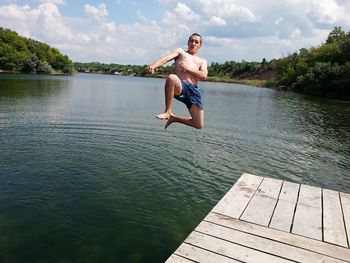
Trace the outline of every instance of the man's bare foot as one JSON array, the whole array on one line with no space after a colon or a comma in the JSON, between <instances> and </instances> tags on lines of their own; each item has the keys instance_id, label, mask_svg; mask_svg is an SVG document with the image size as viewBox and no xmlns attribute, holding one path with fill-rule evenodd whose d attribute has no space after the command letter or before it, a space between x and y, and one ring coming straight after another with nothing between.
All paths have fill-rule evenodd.
<instances>
[{"instance_id":1,"label":"man's bare foot","mask_svg":"<svg viewBox=\"0 0 350 263\"><path fill-rule=\"evenodd\" d=\"M172 113L169 118L168 119L168 120L165 125L165 129L167 129L170 125L171 124L174 122L174 116Z\"/></svg>"},{"instance_id":2,"label":"man's bare foot","mask_svg":"<svg viewBox=\"0 0 350 263\"><path fill-rule=\"evenodd\" d=\"M168 120L169 119L171 114L166 112L161 114L156 115L156 118L163 120Z\"/></svg>"}]
</instances>

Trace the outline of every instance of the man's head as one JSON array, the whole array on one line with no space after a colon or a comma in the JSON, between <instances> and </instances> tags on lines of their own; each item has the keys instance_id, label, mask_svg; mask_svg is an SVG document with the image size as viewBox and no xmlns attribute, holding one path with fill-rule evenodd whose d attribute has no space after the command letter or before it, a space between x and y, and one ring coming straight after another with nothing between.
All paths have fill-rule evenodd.
<instances>
[{"instance_id":1,"label":"man's head","mask_svg":"<svg viewBox=\"0 0 350 263\"><path fill-rule=\"evenodd\" d=\"M189 37L188 42L190 42L191 38L194 37L199 37L200 41L200 44L202 44L202 39L201 35L197 33L194 33Z\"/></svg>"},{"instance_id":2,"label":"man's head","mask_svg":"<svg viewBox=\"0 0 350 263\"><path fill-rule=\"evenodd\" d=\"M193 33L189 38L188 41L187 46L188 44L188 51L191 55L192 54L196 53L201 46L202 44L202 39L201 35L197 33Z\"/></svg>"}]
</instances>

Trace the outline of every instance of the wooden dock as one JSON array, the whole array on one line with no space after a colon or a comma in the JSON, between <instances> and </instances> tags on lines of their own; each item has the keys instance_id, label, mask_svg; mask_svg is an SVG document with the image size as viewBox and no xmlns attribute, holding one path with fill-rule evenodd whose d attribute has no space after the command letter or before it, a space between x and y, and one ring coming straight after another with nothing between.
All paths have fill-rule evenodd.
<instances>
[{"instance_id":1,"label":"wooden dock","mask_svg":"<svg viewBox=\"0 0 350 263\"><path fill-rule=\"evenodd\" d=\"M240 178L221 200L179 247L168 259L165 263L192 262L210 262L214 263L253 262L265 263L286 262L350 262L350 194L342 193L325 189L247 174L243 174Z\"/></svg>"}]
</instances>

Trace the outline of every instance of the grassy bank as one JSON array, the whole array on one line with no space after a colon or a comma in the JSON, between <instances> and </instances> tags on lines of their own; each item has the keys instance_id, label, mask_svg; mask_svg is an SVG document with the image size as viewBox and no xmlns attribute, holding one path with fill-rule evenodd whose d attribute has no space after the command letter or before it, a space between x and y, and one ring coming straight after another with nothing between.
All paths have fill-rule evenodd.
<instances>
[{"instance_id":1,"label":"grassy bank","mask_svg":"<svg viewBox=\"0 0 350 263\"><path fill-rule=\"evenodd\" d=\"M224 77L208 77L208 81L211 82L215 82L232 83L246 85L261 87L263 87L270 86L268 85L270 81L268 80L250 79L235 79Z\"/></svg>"}]
</instances>

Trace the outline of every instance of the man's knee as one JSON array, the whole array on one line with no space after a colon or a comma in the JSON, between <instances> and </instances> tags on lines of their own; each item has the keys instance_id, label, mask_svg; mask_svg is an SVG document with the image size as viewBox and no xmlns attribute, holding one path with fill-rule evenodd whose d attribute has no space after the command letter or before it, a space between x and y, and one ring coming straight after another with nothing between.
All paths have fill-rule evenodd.
<instances>
[{"instance_id":1,"label":"man's knee","mask_svg":"<svg viewBox=\"0 0 350 263\"><path fill-rule=\"evenodd\" d=\"M177 75L173 74L170 74L167 79L166 82L166 87L170 87L174 89L174 95L180 95L182 90L181 83L181 82Z\"/></svg>"},{"instance_id":2,"label":"man's knee","mask_svg":"<svg viewBox=\"0 0 350 263\"><path fill-rule=\"evenodd\" d=\"M202 129L204 127L204 123L196 123L194 126L194 128L198 129Z\"/></svg>"},{"instance_id":3,"label":"man's knee","mask_svg":"<svg viewBox=\"0 0 350 263\"><path fill-rule=\"evenodd\" d=\"M204 126L204 111L199 108L198 105L194 104L193 104L190 109L190 113L192 118L192 126L197 129L202 129Z\"/></svg>"},{"instance_id":4,"label":"man's knee","mask_svg":"<svg viewBox=\"0 0 350 263\"><path fill-rule=\"evenodd\" d=\"M197 129L202 129L204 126L204 119L200 118L201 119L195 119L197 120L193 121L193 127Z\"/></svg>"},{"instance_id":5,"label":"man's knee","mask_svg":"<svg viewBox=\"0 0 350 263\"><path fill-rule=\"evenodd\" d=\"M170 74L167 79L167 81L172 83L176 83L178 80L179 79L177 75L173 74Z\"/></svg>"}]
</instances>

